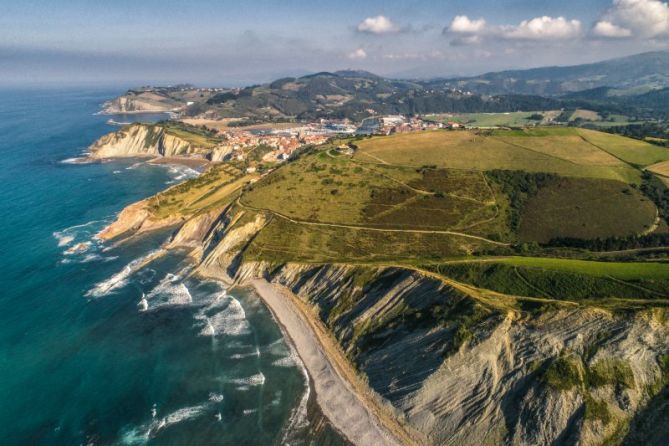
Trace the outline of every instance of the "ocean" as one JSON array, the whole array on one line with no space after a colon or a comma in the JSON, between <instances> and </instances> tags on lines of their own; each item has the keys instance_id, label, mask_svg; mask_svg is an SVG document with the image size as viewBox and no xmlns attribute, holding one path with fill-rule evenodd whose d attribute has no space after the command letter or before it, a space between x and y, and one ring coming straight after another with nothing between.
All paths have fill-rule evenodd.
<instances>
[{"instance_id":1,"label":"ocean","mask_svg":"<svg viewBox=\"0 0 669 446\"><path fill-rule=\"evenodd\" d=\"M95 115L102 102L122 92L112 89L0 90L0 316L0 438L3 445L241 444L250 445L313 443L313 431L304 415L309 386L300 362L265 306L252 292L242 289L228 290L221 282L194 279L188 275L193 266L182 252L174 252L146 265L142 261L158 249L169 233L155 233L119 246L97 242L94 237L123 207L197 173L184 167L146 165L132 160L84 165L71 163L92 141L117 127L107 124L108 116ZM143 115L142 120L158 120L165 116ZM138 117L120 117L116 121L134 120ZM328 441L337 445L336 435Z\"/></svg>"}]
</instances>

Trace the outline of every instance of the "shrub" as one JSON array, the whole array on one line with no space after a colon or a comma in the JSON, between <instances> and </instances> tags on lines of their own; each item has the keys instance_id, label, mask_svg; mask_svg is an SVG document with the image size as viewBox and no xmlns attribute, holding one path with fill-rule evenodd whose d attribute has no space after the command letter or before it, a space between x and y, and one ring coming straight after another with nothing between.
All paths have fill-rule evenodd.
<instances>
[{"instance_id":1,"label":"shrub","mask_svg":"<svg viewBox=\"0 0 669 446\"><path fill-rule=\"evenodd\" d=\"M574 356L561 356L552 359L542 378L543 383L556 390L569 390L577 386L581 386L583 382L580 359Z\"/></svg>"},{"instance_id":2,"label":"shrub","mask_svg":"<svg viewBox=\"0 0 669 446\"><path fill-rule=\"evenodd\" d=\"M628 362L623 360L614 358L601 360L589 367L588 372L588 382L591 387L600 387L606 385L619 385L625 388L633 388L635 385L634 375Z\"/></svg>"}]
</instances>

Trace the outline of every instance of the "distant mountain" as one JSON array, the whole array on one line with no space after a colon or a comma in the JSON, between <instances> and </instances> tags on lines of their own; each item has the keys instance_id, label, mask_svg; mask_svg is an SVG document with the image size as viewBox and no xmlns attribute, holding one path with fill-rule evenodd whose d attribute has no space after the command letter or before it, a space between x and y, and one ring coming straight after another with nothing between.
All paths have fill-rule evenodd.
<instances>
[{"instance_id":1,"label":"distant mountain","mask_svg":"<svg viewBox=\"0 0 669 446\"><path fill-rule=\"evenodd\" d=\"M644 93L636 94L628 94L621 90L609 87L599 87L596 88L568 94L561 97L566 107L583 107L596 109L600 109L612 112L631 115L647 119L666 119L669 115L669 88L655 89Z\"/></svg>"},{"instance_id":2,"label":"distant mountain","mask_svg":"<svg viewBox=\"0 0 669 446\"><path fill-rule=\"evenodd\" d=\"M589 64L560 67L556 66L522 70L515 70L487 73L479 76L451 79L443 79L426 82L428 86L456 88L482 94L522 94L554 96L601 87L617 88L619 95L628 93L635 94L643 93L653 89L669 87L669 51L660 51L646 53Z\"/></svg>"},{"instance_id":3,"label":"distant mountain","mask_svg":"<svg viewBox=\"0 0 669 446\"><path fill-rule=\"evenodd\" d=\"M287 118L310 119L326 117L359 119L375 114L414 114L460 112L501 112L525 110L539 110L559 108L559 102L553 99L534 96L507 95L501 96L485 96L461 92L447 86L437 87L416 81L387 79L365 71L346 70L335 72L321 72L297 78L282 78L268 84L221 92L206 100L207 112L222 117L246 117L252 120L266 120ZM192 109L200 114L203 107L199 105Z\"/></svg>"},{"instance_id":4,"label":"distant mountain","mask_svg":"<svg viewBox=\"0 0 669 446\"><path fill-rule=\"evenodd\" d=\"M591 64L566 67L552 67L491 73L461 79L402 80L385 78L366 71L350 70L331 72L319 72L299 77L284 77L269 83L234 89L198 89L191 86L181 86L169 88L145 87L137 91L131 90L125 95L110 102L110 110L144 110L157 103L172 110L178 110L186 116L206 116L210 118L244 118L245 123L287 120L312 120L322 118L348 118L356 121L377 114L405 114L410 115L435 113L500 112L554 110L564 108L592 108L599 111L653 117L656 111L667 116L666 93L663 89L669 88L669 52L653 52Z\"/></svg>"}]
</instances>

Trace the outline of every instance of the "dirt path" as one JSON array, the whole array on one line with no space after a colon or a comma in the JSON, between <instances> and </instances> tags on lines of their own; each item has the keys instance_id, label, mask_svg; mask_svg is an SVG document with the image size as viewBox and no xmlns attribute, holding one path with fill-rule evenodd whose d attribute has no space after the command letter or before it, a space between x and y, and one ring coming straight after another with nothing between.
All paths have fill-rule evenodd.
<instances>
[{"instance_id":1,"label":"dirt path","mask_svg":"<svg viewBox=\"0 0 669 446\"><path fill-rule=\"evenodd\" d=\"M381 408L371 395L368 387L357 377L341 351L334 345L334 341L326 333L324 328L313 322L304 303L286 289L262 279L255 279L251 283L259 295L270 309L293 343L314 384L317 401L323 413L337 430L355 445L387 446L413 445L417 444L392 415Z\"/></svg>"}]
</instances>

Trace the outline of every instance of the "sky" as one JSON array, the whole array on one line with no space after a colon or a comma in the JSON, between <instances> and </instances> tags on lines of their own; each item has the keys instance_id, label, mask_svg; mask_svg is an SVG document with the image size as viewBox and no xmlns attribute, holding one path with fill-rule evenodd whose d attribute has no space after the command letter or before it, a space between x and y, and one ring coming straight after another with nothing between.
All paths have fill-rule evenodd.
<instances>
[{"instance_id":1,"label":"sky","mask_svg":"<svg viewBox=\"0 0 669 446\"><path fill-rule=\"evenodd\" d=\"M363 0L286 0L280 1L258 0L106 0L0 0L0 85L69 84L162 85L186 82L202 86L239 86L265 82L285 76L343 69L362 69L390 77L419 78L463 76L507 69L586 63L648 51L669 49L669 3L661 0Z\"/></svg>"}]
</instances>

